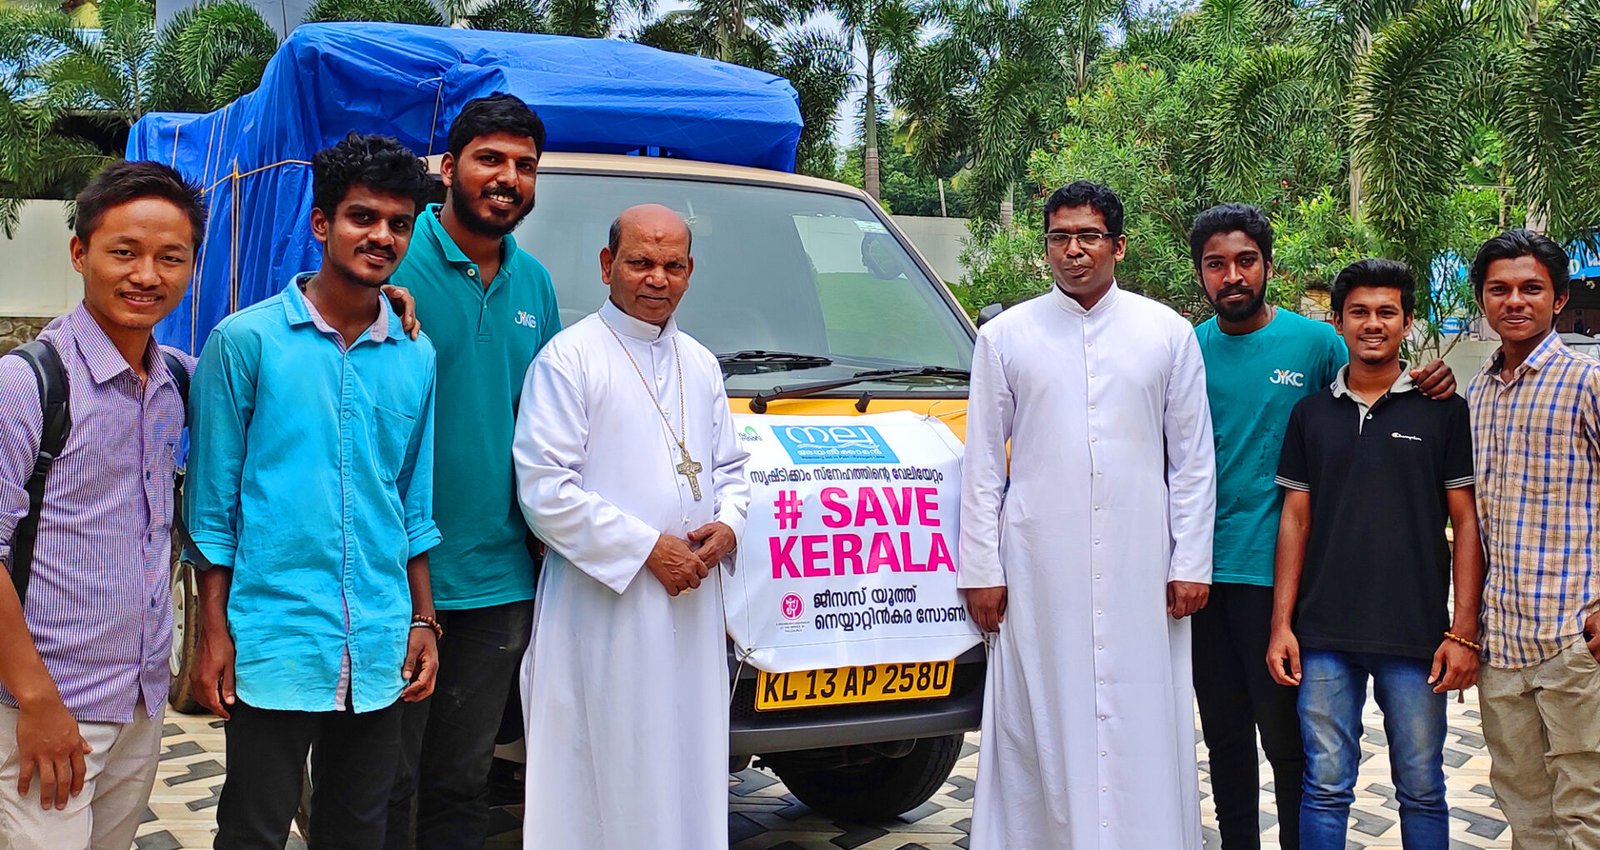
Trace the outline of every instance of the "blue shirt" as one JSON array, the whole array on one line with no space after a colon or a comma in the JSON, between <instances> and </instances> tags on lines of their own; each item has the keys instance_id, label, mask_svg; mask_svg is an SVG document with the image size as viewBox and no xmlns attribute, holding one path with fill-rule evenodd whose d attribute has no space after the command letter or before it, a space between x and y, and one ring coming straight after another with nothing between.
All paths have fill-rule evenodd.
<instances>
[{"instance_id":1,"label":"blue shirt","mask_svg":"<svg viewBox=\"0 0 1600 850\"><path fill-rule=\"evenodd\" d=\"M233 569L227 616L236 647L237 696L255 708L327 712L339 708L342 664L348 651L350 702L357 713L382 709L398 699L412 611L406 561L441 541L432 513L435 353L427 338L411 341L381 298L381 320L345 349L338 335L320 324L295 280L280 294L226 317L211 333L194 374L190 400L191 453L185 503L191 531L202 554L216 567Z\"/></svg>"},{"instance_id":2,"label":"blue shirt","mask_svg":"<svg viewBox=\"0 0 1600 850\"><path fill-rule=\"evenodd\" d=\"M436 204L418 216L410 249L392 281L409 289L438 352L438 390L436 432L435 518L444 540L429 556L434 605L441 611L480 608L533 599L535 587L534 563L526 543L529 532L518 501L511 452L515 420L525 375L536 353L562 328L555 293L548 270L507 236L502 240L500 268L485 287L481 272L444 230Z\"/></svg>"},{"instance_id":3,"label":"blue shirt","mask_svg":"<svg viewBox=\"0 0 1600 850\"><path fill-rule=\"evenodd\" d=\"M1265 327L1244 335L1230 335L1219 329L1215 317L1195 329L1206 367L1208 393L1215 436L1217 479L1213 582L1272 586L1274 579L1274 560L1282 494L1275 482L1286 428L1294 406L1302 399L1327 389L1348 359L1347 347L1332 325L1310 319L1280 308Z\"/></svg>"}]
</instances>

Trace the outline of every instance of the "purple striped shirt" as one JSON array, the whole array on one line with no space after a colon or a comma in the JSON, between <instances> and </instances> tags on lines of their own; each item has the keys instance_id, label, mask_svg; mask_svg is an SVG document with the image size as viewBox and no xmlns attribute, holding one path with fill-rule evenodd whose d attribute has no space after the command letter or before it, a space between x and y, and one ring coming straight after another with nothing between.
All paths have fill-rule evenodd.
<instances>
[{"instance_id":1,"label":"purple striped shirt","mask_svg":"<svg viewBox=\"0 0 1600 850\"><path fill-rule=\"evenodd\" d=\"M72 428L68 441L48 478L24 612L27 627L70 713L81 722L129 723L141 698L152 716L167 698L172 618L169 567L173 469L185 416L180 395L153 341L145 357L149 381L142 383L83 305L52 322L40 335L58 351L69 379ZM0 558L10 569L10 539L28 507L24 485L32 470L43 430L39 395L32 369L18 357L0 357ZM15 706L15 698L0 686L0 702ZM194 359L179 353L192 371Z\"/></svg>"}]
</instances>

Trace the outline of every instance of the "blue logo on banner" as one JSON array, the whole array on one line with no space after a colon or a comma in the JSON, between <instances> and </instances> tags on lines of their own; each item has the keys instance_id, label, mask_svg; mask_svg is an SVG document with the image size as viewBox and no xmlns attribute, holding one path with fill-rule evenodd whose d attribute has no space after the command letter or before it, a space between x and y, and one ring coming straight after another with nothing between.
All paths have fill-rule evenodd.
<instances>
[{"instance_id":1,"label":"blue logo on banner","mask_svg":"<svg viewBox=\"0 0 1600 850\"><path fill-rule=\"evenodd\" d=\"M898 459L875 427L839 425L790 425L774 427L775 434L795 464L808 465L835 463L899 463Z\"/></svg>"}]
</instances>

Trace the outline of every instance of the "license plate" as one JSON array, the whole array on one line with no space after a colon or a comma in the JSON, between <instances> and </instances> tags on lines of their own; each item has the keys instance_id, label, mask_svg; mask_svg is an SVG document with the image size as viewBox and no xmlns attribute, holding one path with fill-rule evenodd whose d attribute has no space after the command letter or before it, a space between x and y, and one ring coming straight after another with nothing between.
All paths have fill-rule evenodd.
<instances>
[{"instance_id":1,"label":"license plate","mask_svg":"<svg viewBox=\"0 0 1600 850\"><path fill-rule=\"evenodd\" d=\"M776 674L758 670L756 709L760 711L784 710L833 705L942 697L951 694L954 661L941 661L834 668Z\"/></svg>"}]
</instances>

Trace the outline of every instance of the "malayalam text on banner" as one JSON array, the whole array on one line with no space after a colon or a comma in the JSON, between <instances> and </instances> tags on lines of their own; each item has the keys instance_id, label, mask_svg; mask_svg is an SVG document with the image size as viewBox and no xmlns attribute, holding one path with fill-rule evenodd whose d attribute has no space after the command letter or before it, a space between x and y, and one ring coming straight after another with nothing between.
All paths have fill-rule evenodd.
<instances>
[{"instance_id":1,"label":"malayalam text on banner","mask_svg":"<svg viewBox=\"0 0 1600 850\"><path fill-rule=\"evenodd\" d=\"M733 574L723 582L729 632L742 657L759 669L775 673L849 666L951 660L981 640L957 587L961 443L944 423L906 411L855 417L736 415L735 428L742 445L751 455L747 468L752 488L749 518Z\"/></svg>"}]
</instances>

